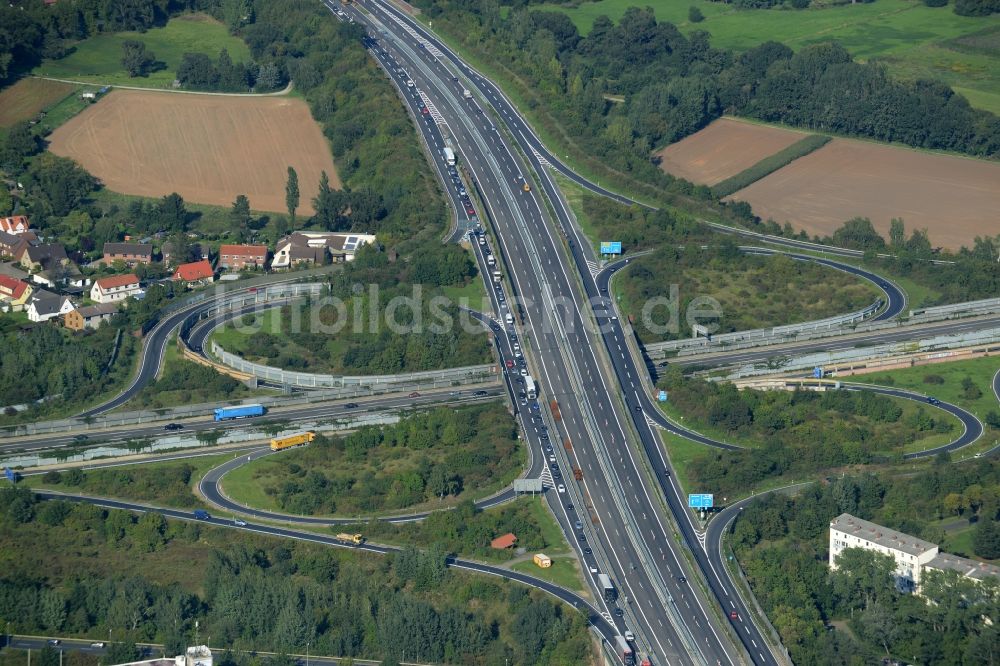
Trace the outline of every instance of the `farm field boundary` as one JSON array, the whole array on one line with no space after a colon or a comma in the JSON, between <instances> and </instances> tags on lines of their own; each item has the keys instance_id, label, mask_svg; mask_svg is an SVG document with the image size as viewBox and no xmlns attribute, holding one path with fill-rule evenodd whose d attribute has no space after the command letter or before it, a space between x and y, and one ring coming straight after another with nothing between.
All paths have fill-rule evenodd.
<instances>
[{"instance_id":1,"label":"farm field boundary","mask_svg":"<svg viewBox=\"0 0 1000 666\"><path fill-rule=\"evenodd\" d=\"M192 202L228 207L239 193L247 195L254 210L284 212L287 166L297 169L301 191L301 213L312 214L311 201L317 192L321 171L326 171L333 187L340 187L328 142L304 100L290 97L245 97L167 94L163 92L116 90L57 129L50 137L50 151L75 160L100 179L109 190L154 198L175 192Z\"/></svg>"}]
</instances>

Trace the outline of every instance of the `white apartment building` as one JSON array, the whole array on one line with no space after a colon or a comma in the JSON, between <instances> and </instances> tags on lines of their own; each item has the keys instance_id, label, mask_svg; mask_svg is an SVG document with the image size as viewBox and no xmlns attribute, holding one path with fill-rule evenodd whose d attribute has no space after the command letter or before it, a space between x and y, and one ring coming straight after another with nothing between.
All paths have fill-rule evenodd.
<instances>
[{"instance_id":1,"label":"white apartment building","mask_svg":"<svg viewBox=\"0 0 1000 666\"><path fill-rule=\"evenodd\" d=\"M893 557L896 563L897 585L901 591L919 592L922 577L928 569L955 570L968 577L981 579L985 576L1000 576L1000 567L952 555L939 553L939 546L913 536L844 513L830 522L829 563L830 569L836 569L836 559L845 548L862 548Z\"/></svg>"}]
</instances>

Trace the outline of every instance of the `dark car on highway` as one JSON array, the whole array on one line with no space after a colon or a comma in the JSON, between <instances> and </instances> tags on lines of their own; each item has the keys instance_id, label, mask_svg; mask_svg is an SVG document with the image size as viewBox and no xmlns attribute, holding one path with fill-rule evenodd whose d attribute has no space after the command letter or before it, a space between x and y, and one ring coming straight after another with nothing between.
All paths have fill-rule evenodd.
<instances>
[{"instance_id":1,"label":"dark car on highway","mask_svg":"<svg viewBox=\"0 0 1000 666\"><path fill-rule=\"evenodd\" d=\"M164 424L163 429L167 431L174 431L183 429L184 425L176 423L169 423L165 425Z\"/></svg>"}]
</instances>

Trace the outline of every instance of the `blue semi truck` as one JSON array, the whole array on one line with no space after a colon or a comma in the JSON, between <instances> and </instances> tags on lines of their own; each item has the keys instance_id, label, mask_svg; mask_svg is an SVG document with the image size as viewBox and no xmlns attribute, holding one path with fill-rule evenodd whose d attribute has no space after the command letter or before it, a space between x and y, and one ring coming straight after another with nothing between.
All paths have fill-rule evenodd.
<instances>
[{"instance_id":1,"label":"blue semi truck","mask_svg":"<svg viewBox=\"0 0 1000 666\"><path fill-rule=\"evenodd\" d=\"M263 415L265 412L264 406L257 404L252 405L244 405L233 407L216 408L214 411L214 421L219 421L243 418L250 418Z\"/></svg>"}]
</instances>

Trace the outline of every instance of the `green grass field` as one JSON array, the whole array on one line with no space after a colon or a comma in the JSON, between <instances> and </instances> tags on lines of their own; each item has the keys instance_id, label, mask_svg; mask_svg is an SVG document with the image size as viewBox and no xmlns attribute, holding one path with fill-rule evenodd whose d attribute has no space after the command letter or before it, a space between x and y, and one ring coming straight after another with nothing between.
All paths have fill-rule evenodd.
<instances>
[{"instance_id":1,"label":"green grass field","mask_svg":"<svg viewBox=\"0 0 1000 666\"><path fill-rule=\"evenodd\" d=\"M946 362L880 373L869 374L844 379L853 382L888 385L920 392L960 406L972 412L981 418L990 410L1000 411L1000 407L992 390L992 380L1000 365L997 358L986 357L977 359L952 362ZM983 394L978 398L972 399L965 397L962 382L967 376ZM929 376L936 376L944 380L942 384L928 383L923 380Z\"/></svg>"},{"instance_id":2,"label":"green grass field","mask_svg":"<svg viewBox=\"0 0 1000 666\"><path fill-rule=\"evenodd\" d=\"M176 77L176 72L185 52L198 52L206 54L215 60L222 48L227 49L233 62L250 61L249 49L243 41L228 34L224 25L203 14L187 14L172 19L163 28L155 28L143 33L123 32L111 34L102 33L78 43L75 52L62 59L45 61L31 73L35 75L99 84L111 84L158 88L169 88ZM138 40L144 42L147 48L164 67L144 77L130 78L121 66L121 44L127 40Z\"/></svg>"},{"instance_id":3,"label":"green grass field","mask_svg":"<svg viewBox=\"0 0 1000 666\"><path fill-rule=\"evenodd\" d=\"M585 589L582 580L582 575L579 568L578 561L575 557L552 557L552 566L548 568L540 568L531 560L514 563L510 568L517 571L543 579L555 584L574 591L581 591Z\"/></svg>"},{"instance_id":4,"label":"green grass field","mask_svg":"<svg viewBox=\"0 0 1000 666\"><path fill-rule=\"evenodd\" d=\"M983 18L957 16L950 7L930 8L916 0L878 0L872 3L812 8L800 11L771 9L739 10L727 4L700 0L602 0L569 8L547 5L546 9L566 12L583 33L588 32L597 16L606 15L616 21L629 6L652 6L658 19L675 23L686 33L701 29L711 33L713 46L744 50L770 40L780 41L795 49L811 44L831 40L838 40L859 60L882 59L898 78L911 79L921 76L933 76L970 93L969 99L974 105L1000 113L1000 37L994 32L989 39L979 39L977 54L951 40L1000 28L1000 15ZM689 6L698 6L706 19L697 25L688 21Z\"/></svg>"},{"instance_id":5,"label":"green grass field","mask_svg":"<svg viewBox=\"0 0 1000 666\"><path fill-rule=\"evenodd\" d=\"M232 459L235 453L222 453L186 458L182 460L139 463L89 471L84 473L88 480L80 486L71 486L64 483L48 483L43 475L26 476L21 483L31 488L68 492L82 492L112 499L132 500L182 508L211 507L200 500L194 493L194 489L207 471ZM138 480L168 476L186 464L193 468L189 485L190 497L175 485L158 486L154 484L140 484L132 481L121 482L120 475L124 473ZM116 479L113 484L109 479Z\"/></svg>"}]
</instances>

